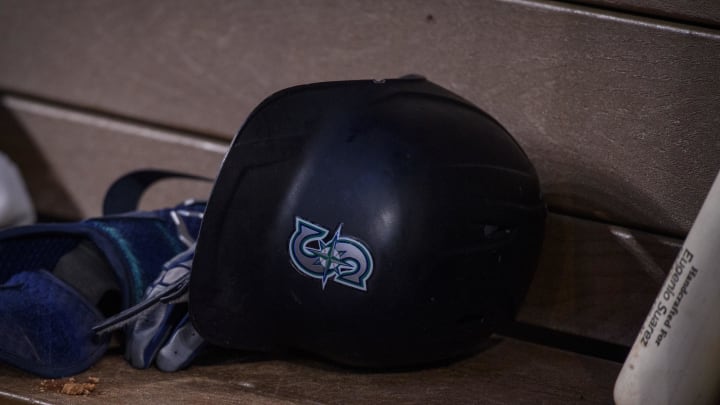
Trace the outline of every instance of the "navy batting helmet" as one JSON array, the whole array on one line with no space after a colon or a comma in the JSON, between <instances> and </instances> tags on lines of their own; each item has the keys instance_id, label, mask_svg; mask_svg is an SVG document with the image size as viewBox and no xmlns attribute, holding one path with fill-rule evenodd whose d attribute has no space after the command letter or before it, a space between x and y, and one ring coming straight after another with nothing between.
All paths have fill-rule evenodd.
<instances>
[{"instance_id":1,"label":"navy batting helmet","mask_svg":"<svg viewBox=\"0 0 720 405\"><path fill-rule=\"evenodd\" d=\"M233 141L213 189L199 237L190 285L190 314L197 331L211 343L232 348L265 351L303 350L349 365L375 367L414 365L449 359L475 351L500 324L512 319L529 285L540 249L546 212L536 172L522 149L499 123L466 100L420 77L394 80L317 83L290 88L272 95L255 109Z\"/></svg>"}]
</instances>

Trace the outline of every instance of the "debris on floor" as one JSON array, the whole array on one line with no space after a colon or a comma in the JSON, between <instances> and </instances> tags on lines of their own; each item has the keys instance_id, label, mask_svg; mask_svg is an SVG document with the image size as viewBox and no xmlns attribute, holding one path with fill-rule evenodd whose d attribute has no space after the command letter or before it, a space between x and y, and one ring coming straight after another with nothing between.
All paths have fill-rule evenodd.
<instances>
[{"instance_id":1,"label":"debris on floor","mask_svg":"<svg viewBox=\"0 0 720 405\"><path fill-rule=\"evenodd\" d=\"M40 392L55 392L67 395L88 395L93 392L101 380L97 377L89 376L85 382L79 382L73 377L66 379L58 379L42 380L40 383Z\"/></svg>"}]
</instances>

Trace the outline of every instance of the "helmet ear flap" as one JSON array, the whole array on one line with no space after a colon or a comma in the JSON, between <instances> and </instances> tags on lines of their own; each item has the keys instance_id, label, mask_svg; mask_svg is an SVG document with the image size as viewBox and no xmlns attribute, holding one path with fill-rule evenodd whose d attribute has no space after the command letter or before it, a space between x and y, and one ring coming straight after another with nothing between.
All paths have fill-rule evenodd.
<instances>
[{"instance_id":1,"label":"helmet ear flap","mask_svg":"<svg viewBox=\"0 0 720 405\"><path fill-rule=\"evenodd\" d=\"M247 350L278 351L293 349L308 351L343 364L373 367L407 366L450 359L476 350L499 324L513 317L533 275L543 234L545 211L537 176L525 153L499 123L464 99L424 79L415 77L407 79L321 83L288 88L266 99L253 112L231 145L209 201L198 242L190 286L190 314L197 331L212 344Z\"/></svg>"}]
</instances>

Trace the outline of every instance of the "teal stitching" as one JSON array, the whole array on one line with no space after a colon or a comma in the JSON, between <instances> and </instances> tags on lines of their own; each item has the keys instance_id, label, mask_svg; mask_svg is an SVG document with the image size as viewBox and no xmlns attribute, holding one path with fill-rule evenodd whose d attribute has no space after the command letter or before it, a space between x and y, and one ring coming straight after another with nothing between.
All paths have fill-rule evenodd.
<instances>
[{"instance_id":1,"label":"teal stitching","mask_svg":"<svg viewBox=\"0 0 720 405\"><path fill-rule=\"evenodd\" d=\"M125 237L118 230L103 222L98 221L92 223L103 231L116 241L122 251L123 255L128 261L130 273L133 280L132 292L135 303L139 302L144 296L146 287L142 277L142 273L138 258L133 254L133 250L128 243ZM174 255L186 250L186 246L167 229L161 221L153 219L153 226L158 229L160 233L169 244L174 251Z\"/></svg>"},{"instance_id":2,"label":"teal stitching","mask_svg":"<svg viewBox=\"0 0 720 405\"><path fill-rule=\"evenodd\" d=\"M133 283L132 292L134 297L132 304L140 301L144 294L143 282L141 276L139 262L137 258L132 251L126 240L120 232L110 226L103 223L96 222L95 224L101 229L112 237L118 244L128 262Z\"/></svg>"},{"instance_id":3,"label":"teal stitching","mask_svg":"<svg viewBox=\"0 0 720 405\"><path fill-rule=\"evenodd\" d=\"M165 238L176 253L177 254L187 249L185 245L181 242L178 237L175 237L173 233L169 232L165 226L161 223L155 221L155 226Z\"/></svg>"}]
</instances>

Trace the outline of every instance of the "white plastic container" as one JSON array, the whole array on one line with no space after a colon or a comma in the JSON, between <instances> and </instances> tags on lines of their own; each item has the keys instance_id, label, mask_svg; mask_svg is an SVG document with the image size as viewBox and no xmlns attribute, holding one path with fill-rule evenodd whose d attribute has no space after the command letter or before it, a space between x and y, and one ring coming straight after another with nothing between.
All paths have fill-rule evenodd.
<instances>
[{"instance_id":1,"label":"white plastic container","mask_svg":"<svg viewBox=\"0 0 720 405\"><path fill-rule=\"evenodd\" d=\"M720 404L720 175L718 175L651 309L616 381L614 392L615 401L618 405L635 404Z\"/></svg>"}]
</instances>

